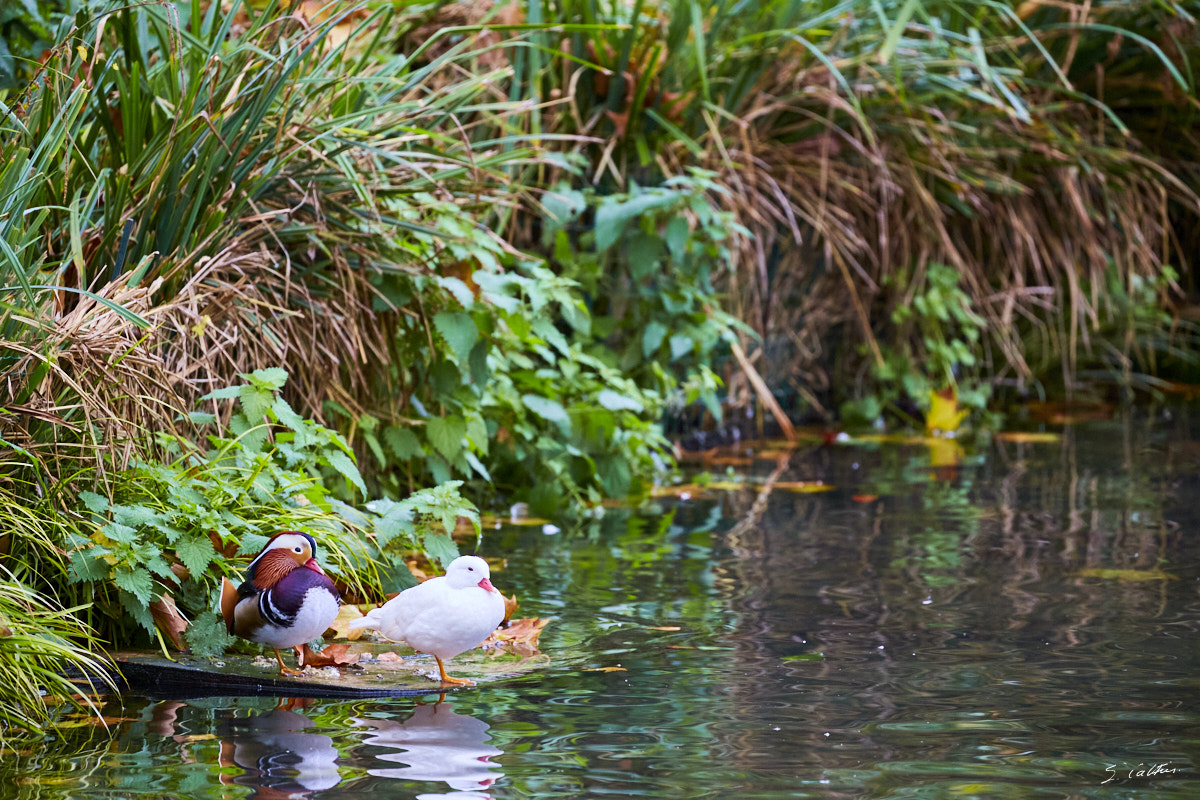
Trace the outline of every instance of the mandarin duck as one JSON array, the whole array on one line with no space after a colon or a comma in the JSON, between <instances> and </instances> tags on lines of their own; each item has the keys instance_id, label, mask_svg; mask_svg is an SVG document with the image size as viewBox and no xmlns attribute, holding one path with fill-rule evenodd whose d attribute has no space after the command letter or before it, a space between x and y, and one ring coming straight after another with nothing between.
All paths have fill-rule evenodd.
<instances>
[{"instance_id":1,"label":"mandarin duck","mask_svg":"<svg viewBox=\"0 0 1200 800\"><path fill-rule=\"evenodd\" d=\"M407 642L413 649L433 655L437 661L442 683L473 686L473 681L449 677L443 662L482 643L497 627L505 616L504 598L490 582L490 570L486 561L476 556L461 556L450 562L445 575L427 580L402 592L382 606L351 622L348 627L377 629L388 639Z\"/></svg>"},{"instance_id":2,"label":"mandarin duck","mask_svg":"<svg viewBox=\"0 0 1200 800\"><path fill-rule=\"evenodd\" d=\"M339 592L315 559L316 542L310 534L294 531L285 531L274 536L248 566L244 581L237 587L225 578L221 599L221 610L230 634L269 646L274 650L282 674L298 676L303 673L284 666L279 648L297 648L323 634L337 617L341 600Z\"/></svg>"}]
</instances>

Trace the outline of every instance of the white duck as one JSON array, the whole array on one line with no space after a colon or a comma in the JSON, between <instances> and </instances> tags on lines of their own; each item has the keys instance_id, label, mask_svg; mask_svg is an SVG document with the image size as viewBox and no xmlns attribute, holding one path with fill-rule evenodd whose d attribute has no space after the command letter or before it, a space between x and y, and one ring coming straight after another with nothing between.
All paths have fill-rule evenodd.
<instances>
[{"instance_id":1,"label":"white duck","mask_svg":"<svg viewBox=\"0 0 1200 800\"><path fill-rule=\"evenodd\" d=\"M349 627L378 629L387 639L406 642L415 649L435 656L443 683L473 685L473 681L448 677L443 661L479 645L493 632L503 619L505 612L504 598L491 583L489 566L483 559L475 556L460 556L450 563L444 576L433 578L406 590L361 618L351 622Z\"/></svg>"}]
</instances>

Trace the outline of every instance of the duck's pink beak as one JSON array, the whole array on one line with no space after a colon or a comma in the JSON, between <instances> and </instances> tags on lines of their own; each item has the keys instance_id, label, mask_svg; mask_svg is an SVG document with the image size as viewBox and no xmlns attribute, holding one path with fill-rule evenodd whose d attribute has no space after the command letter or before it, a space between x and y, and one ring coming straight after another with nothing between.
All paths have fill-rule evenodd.
<instances>
[{"instance_id":1,"label":"duck's pink beak","mask_svg":"<svg viewBox=\"0 0 1200 800\"><path fill-rule=\"evenodd\" d=\"M315 558L310 558L305 564L304 566L322 575L328 577L324 571L317 562Z\"/></svg>"},{"instance_id":2,"label":"duck's pink beak","mask_svg":"<svg viewBox=\"0 0 1200 800\"><path fill-rule=\"evenodd\" d=\"M487 591L492 592L497 591L488 578L484 578L479 581L477 585Z\"/></svg>"}]
</instances>

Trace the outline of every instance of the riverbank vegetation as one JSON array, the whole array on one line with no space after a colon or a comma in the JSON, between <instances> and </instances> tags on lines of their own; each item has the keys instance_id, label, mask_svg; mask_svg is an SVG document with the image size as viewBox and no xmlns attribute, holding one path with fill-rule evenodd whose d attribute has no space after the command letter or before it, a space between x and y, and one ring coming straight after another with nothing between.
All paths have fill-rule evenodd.
<instances>
[{"instance_id":1,"label":"riverbank vegetation","mask_svg":"<svg viewBox=\"0 0 1200 800\"><path fill-rule=\"evenodd\" d=\"M1193 128L1200 57L1192 3L864 3L535 2L514 4L119 3L74 1L26 3L0 17L0 417L11 618L70 606L72 631L46 629L47 665L73 661L97 675L86 637L216 652L226 644L212 611L213 588L277 529L319 531L323 557L351 597L398 590L413 580L404 560L415 552L441 563L458 552L449 535L462 516L480 530L476 505L527 502L537 514L599 514L605 499L630 497L671 462L664 421L703 419L720 427L732 407L777 424L919 419L937 391L978 412L1024 395L1162 391L1194 370L1196 326L1192 306L1199 154ZM37 642L0 638L20 662ZM13 690L9 708L28 708L27 692Z\"/></svg>"}]
</instances>

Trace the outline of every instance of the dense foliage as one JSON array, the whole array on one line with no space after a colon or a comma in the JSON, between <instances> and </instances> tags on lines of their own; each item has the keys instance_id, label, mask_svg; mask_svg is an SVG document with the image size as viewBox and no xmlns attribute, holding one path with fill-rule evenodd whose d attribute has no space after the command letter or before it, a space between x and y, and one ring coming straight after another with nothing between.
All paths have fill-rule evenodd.
<instances>
[{"instance_id":1,"label":"dense foliage","mask_svg":"<svg viewBox=\"0 0 1200 800\"><path fill-rule=\"evenodd\" d=\"M226 643L211 610L214 587L277 529L319 532L326 561L351 595L399 589L412 581L405 557L452 558L458 518L480 522L474 503L528 503L539 514L601 515L605 498L632 496L669 462L663 417L699 407L719 423L724 408L784 402L794 416L842 407L845 419L914 418L940 390L981 411L997 389L1079 388L1083 378L1154 389L1195 361L1196 327L1180 309L1190 300L1200 156L1192 129L1200 55L1192 4L1096 2L1082 9L1047 3L825 2L742 4L545 0L497 5L378 3L291 10L278 3L22 2L0 13L0 477L13 539L0 561L30 615L69 605L66 627L121 644L141 637L215 653ZM66 643L49 662L90 657Z\"/></svg>"}]
</instances>

